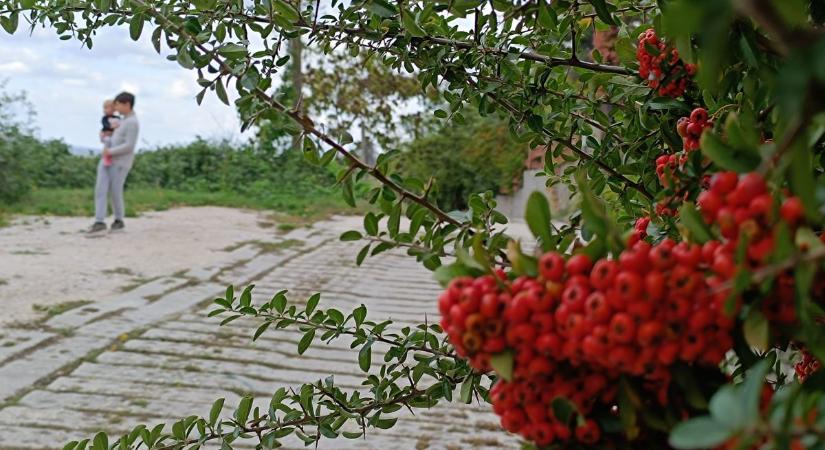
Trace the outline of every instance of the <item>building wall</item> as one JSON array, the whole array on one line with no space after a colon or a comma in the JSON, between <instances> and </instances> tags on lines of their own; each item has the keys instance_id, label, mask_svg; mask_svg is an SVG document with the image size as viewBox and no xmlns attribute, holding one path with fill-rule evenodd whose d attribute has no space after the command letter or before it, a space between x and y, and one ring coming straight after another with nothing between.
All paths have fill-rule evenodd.
<instances>
[{"instance_id":1,"label":"building wall","mask_svg":"<svg viewBox=\"0 0 825 450\"><path fill-rule=\"evenodd\" d=\"M538 177L535 175L542 170L536 169L528 169L523 172L521 188L517 190L511 195L500 195L495 198L498 204L497 209L508 217L512 221L523 221L526 207L526 203L532 192L538 191L543 193L547 197L554 215L558 212L567 209L569 202L569 191L565 185L558 184L550 188L545 187L545 177Z\"/></svg>"}]
</instances>

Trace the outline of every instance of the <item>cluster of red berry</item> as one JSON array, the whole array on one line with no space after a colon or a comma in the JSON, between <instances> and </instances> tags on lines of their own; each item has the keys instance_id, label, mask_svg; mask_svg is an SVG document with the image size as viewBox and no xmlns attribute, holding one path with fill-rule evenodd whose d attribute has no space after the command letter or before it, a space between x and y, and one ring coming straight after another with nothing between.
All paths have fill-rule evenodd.
<instances>
[{"instance_id":1,"label":"cluster of red berry","mask_svg":"<svg viewBox=\"0 0 825 450\"><path fill-rule=\"evenodd\" d=\"M706 223L718 226L720 234L735 246L741 238L747 239L748 243L747 255L750 268L756 268L764 264L768 255L773 251L776 216L774 197L768 192L766 183L762 175L754 172L740 176L734 172L719 172L712 177L709 189L700 193L697 202ZM787 196L779 207L779 216L793 229L803 220L804 212L801 201L797 197Z\"/></svg>"},{"instance_id":2,"label":"cluster of red berry","mask_svg":"<svg viewBox=\"0 0 825 450\"><path fill-rule=\"evenodd\" d=\"M707 109L699 107L694 109L691 113L689 117L680 118L677 123L677 133L682 137L684 150L688 152L694 151L699 148L699 140L704 129L713 127L713 121L709 119Z\"/></svg>"},{"instance_id":3,"label":"cluster of red berry","mask_svg":"<svg viewBox=\"0 0 825 450\"><path fill-rule=\"evenodd\" d=\"M448 335L458 355L469 359L472 366L478 370L485 372L492 370L489 364L490 356L503 351L506 347L504 332L504 323L501 317L505 304L509 303L510 294L499 286L506 279L502 271L495 276L489 275L477 278L463 277L454 279L439 298L439 310L442 316L441 327Z\"/></svg>"},{"instance_id":4,"label":"cluster of red berry","mask_svg":"<svg viewBox=\"0 0 825 450\"><path fill-rule=\"evenodd\" d=\"M777 219L777 206L773 196L769 193L764 178L759 173L748 173L741 176L733 172L721 172L714 175L711 180L709 189L700 193L697 201L701 213L708 224L717 226L720 233L726 241L724 245L731 250L713 264L726 277L734 276L736 265L732 250L738 246L741 239L747 239L747 247L745 264L751 270L756 270L765 265L775 246L775 238ZM762 310L771 323L788 325L796 322L797 318L795 306L795 283L792 272L778 274L775 280L772 293L762 301ZM778 207L778 216L793 230L804 220L804 210L801 202L797 197L787 196Z\"/></svg>"},{"instance_id":5,"label":"cluster of red berry","mask_svg":"<svg viewBox=\"0 0 825 450\"><path fill-rule=\"evenodd\" d=\"M656 207L657 214L665 216L674 216L677 212L670 205L684 201L688 196L689 192L683 189L688 182L685 177L685 166L688 161L689 154L699 148L699 139L704 129L712 126L712 122L708 118L708 114L706 108L698 107L691 112L690 116L680 118L677 124L677 132L683 139L684 152L679 152L672 154L663 154L656 159L656 173L660 183L664 187L672 191L684 191L682 198L672 195L659 202ZM708 181L705 175L701 180L704 188Z\"/></svg>"},{"instance_id":6,"label":"cluster of red berry","mask_svg":"<svg viewBox=\"0 0 825 450\"><path fill-rule=\"evenodd\" d=\"M696 73L696 65L683 63L679 56L677 49L669 46L659 39L653 29L649 29L639 35L637 51L637 59L640 65L639 72L640 77L653 89L657 89L658 94L662 96L679 97L686 91L690 77Z\"/></svg>"},{"instance_id":7,"label":"cluster of red berry","mask_svg":"<svg viewBox=\"0 0 825 450\"><path fill-rule=\"evenodd\" d=\"M802 357L800 361L795 364L794 368L798 378L801 382L821 368L820 362L806 349L802 348L800 352Z\"/></svg>"},{"instance_id":8,"label":"cluster of red berry","mask_svg":"<svg viewBox=\"0 0 825 450\"><path fill-rule=\"evenodd\" d=\"M639 242L647 237L647 229L651 221L651 218L647 216L638 218L635 222L633 229L628 239L628 246L632 246Z\"/></svg>"},{"instance_id":9,"label":"cluster of red berry","mask_svg":"<svg viewBox=\"0 0 825 450\"><path fill-rule=\"evenodd\" d=\"M567 361L605 369L609 373L620 373L643 377L664 401L670 381L669 367L678 360L707 365L717 364L732 345L730 331L734 323L732 314L724 311L729 292L721 288L723 281L712 273L711 260L721 249L665 240L655 245L640 241L622 252L616 260L602 259L582 272L567 270L562 279L556 279L560 255L551 252L542 257L539 264L542 278L556 283L565 282L559 305L555 310L556 328L564 343L560 353Z\"/></svg>"},{"instance_id":10,"label":"cluster of red berry","mask_svg":"<svg viewBox=\"0 0 825 450\"><path fill-rule=\"evenodd\" d=\"M656 171L660 184L664 187L675 191L681 179L678 177L678 173L687 161L687 154L663 154L656 159Z\"/></svg>"},{"instance_id":11,"label":"cluster of red berry","mask_svg":"<svg viewBox=\"0 0 825 450\"><path fill-rule=\"evenodd\" d=\"M573 438L582 444L593 444L599 441L601 434L600 426L592 419L585 419L596 403L608 404L614 402L616 394L616 383L611 383L605 376L595 373L587 373L582 370L567 366L562 371L558 368L550 375L531 377L527 379L520 378L510 381L500 380L491 388L490 397L494 412L500 416L502 427L511 433L517 433L541 446L549 445L555 442L566 442ZM553 402L565 398L579 415L572 430L569 422L572 417L557 417Z\"/></svg>"},{"instance_id":12,"label":"cluster of red berry","mask_svg":"<svg viewBox=\"0 0 825 450\"><path fill-rule=\"evenodd\" d=\"M727 250L719 245L700 246L667 239L654 246L641 239L614 259L600 259L595 264L583 253L566 259L558 253L550 252L539 258L539 277L523 276L509 282L502 274L455 278L439 299L443 327L460 355L467 358L476 370L489 371L491 355L510 350L514 359L513 378L493 392L523 392L522 396L550 392L548 399L511 401L493 399L505 428L538 442L565 436L559 429L569 424L559 424L551 414L551 400L563 394L576 405L584 421L596 398L609 402L614 394L608 382L623 374L640 377L661 402L665 402L671 379L669 367L677 361L706 365L718 364L731 346L732 313L724 312L729 293L722 287L723 279L714 273L712 263L716 255ZM548 419L543 421L520 419L538 414L528 412L528 404L531 409L541 409ZM588 386L572 390L558 386L571 386L583 382ZM589 438L595 435L592 430L584 434ZM647 228L643 219L638 225Z\"/></svg>"}]
</instances>

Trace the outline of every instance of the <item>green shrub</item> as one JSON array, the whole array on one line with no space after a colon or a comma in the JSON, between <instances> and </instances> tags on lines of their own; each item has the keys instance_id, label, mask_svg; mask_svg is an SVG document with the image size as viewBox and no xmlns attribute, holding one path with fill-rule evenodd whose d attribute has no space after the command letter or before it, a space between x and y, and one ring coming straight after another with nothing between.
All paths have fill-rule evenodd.
<instances>
[{"instance_id":1,"label":"green shrub","mask_svg":"<svg viewBox=\"0 0 825 450\"><path fill-rule=\"evenodd\" d=\"M23 166L25 145L21 145L19 137L16 133L14 134L8 134L0 138L0 203L12 203L17 201L28 193L32 186L31 179L26 176Z\"/></svg>"},{"instance_id":2,"label":"green shrub","mask_svg":"<svg viewBox=\"0 0 825 450\"><path fill-rule=\"evenodd\" d=\"M398 162L400 172L425 182L431 177L438 181L432 192L439 206L448 209L464 209L470 194L491 190L497 193L503 188L509 188L520 173L527 154L526 145L515 142L512 138L504 121L491 117L469 116L464 126L443 128L410 143Z\"/></svg>"}]
</instances>

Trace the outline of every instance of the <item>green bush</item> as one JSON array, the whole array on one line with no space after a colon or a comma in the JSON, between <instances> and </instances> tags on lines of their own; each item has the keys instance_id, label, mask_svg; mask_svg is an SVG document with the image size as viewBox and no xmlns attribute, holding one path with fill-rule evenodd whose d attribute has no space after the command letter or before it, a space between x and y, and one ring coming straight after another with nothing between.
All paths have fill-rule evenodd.
<instances>
[{"instance_id":1,"label":"green bush","mask_svg":"<svg viewBox=\"0 0 825 450\"><path fill-rule=\"evenodd\" d=\"M0 139L0 203L12 203L17 201L28 193L31 188L31 180L25 176L23 167L24 153L25 146L20 144L20 136L15 133L13 134L7 134Z\"/></svg>"},{"instance_id":2,"label":"green bush","mask_svg":"<svg viewBox=\"0 0 825 450\"><path fill-rule=\"evenodd\" d=\"M237 146L227 142L212 142L199 138L189 144L181 146L165 146L152 151L144 151L138 153L128 181L130 185L144 187L156 187L187 191L205 191L209 192L226 191L260 195L266 195L273 192L284 193L315 193L328 190L329 186L334 183L334 176L326 169L310 167L302 161L303 156L295 152L274 153L260 150L251 145Z\"/></svg>"},{"instance_id":3,"label":"green bush","mask_svg":"<svg viewBox=\"0 0 825 450\"><path fill-rule=\"evenodd\" d=\"M515 142L511 136L505 122L493 117L469 116L465 125L458 127L446 127L411 142L399 160L399 170L406 175L426 182L431 177L438 181L432 192L439 206L448 209L465 209L470 194L491 190L496 193L511 186L514 180L520 173L527 154L527 145Z\"/></svg>"}]
</instances>

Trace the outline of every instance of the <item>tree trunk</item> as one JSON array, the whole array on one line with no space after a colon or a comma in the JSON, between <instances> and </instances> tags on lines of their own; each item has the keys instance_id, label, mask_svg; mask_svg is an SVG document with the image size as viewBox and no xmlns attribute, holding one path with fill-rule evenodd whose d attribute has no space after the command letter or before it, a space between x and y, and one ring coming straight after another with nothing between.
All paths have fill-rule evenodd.
<instances>
[{"instance_id":1,"label":"tree trunk","mask_svg":"<svg viewBox=\"0 0 825 450\"><path fill-rule=\"evenodd\" d=\"M289 50L291 66L291 76L295 97L296 105L302 104L302 97L304 81L302 62L302 57L303 45L300 36L289 41ZM301 146L301 142L300 135L295 135L292 139L292 150L300 150ZM295 6L300 10L300 0Z\"/></svg>"}]
</instances>

